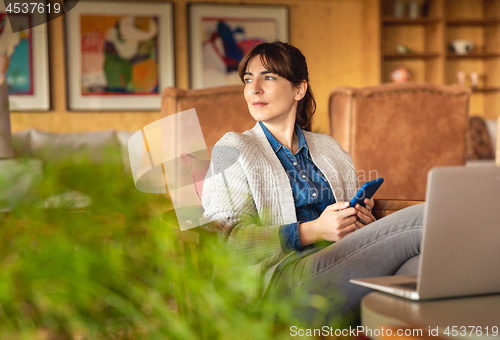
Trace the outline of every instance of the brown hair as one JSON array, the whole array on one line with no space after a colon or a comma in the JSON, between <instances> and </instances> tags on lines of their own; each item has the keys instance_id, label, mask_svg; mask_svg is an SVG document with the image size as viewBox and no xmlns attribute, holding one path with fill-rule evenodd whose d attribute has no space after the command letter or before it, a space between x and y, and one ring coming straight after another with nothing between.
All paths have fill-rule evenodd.
<instances>
[{"instance_id":1,"label":"brown hair","mask_svg":"<svg viewBox=\"0 0 500 340\"><path fill-rule=\"evenodd\" d=\"M316 109L316 103L309 83L308 70L306 60L301 51L292 45L279 41L275 41L270 43L263 43L258 45L253 48L244 56L239 65L239 75L242 81L244 81L244 75L250 61L255 57L259 56L265 69L282 77L291 82L293 86L297 87L304 79L307 83L307 90L305 96L298 102L296 116L296 121L303 130L311 131L312 117Z\"/></svg>"}]
</instances>

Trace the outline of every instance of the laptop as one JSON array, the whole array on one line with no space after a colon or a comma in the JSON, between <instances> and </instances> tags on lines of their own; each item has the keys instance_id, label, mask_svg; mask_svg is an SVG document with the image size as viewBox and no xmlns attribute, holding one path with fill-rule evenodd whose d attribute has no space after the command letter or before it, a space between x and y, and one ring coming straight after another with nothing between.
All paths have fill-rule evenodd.
<instances>
[{"instance_id":1,"label":"laptop","mask_svg":"<svg viewBox=\"0 0 500 340\"><path fill-rule=\"evenodd\" d=\"M408 275L355 279L349 282L377 290L415 300L424 300L496 293L500 293L500 167L492 165L483 165L470 167L461 166L432 168L429 172L427 182L424 226L418 275Z\"/></svg>"}]
</instances>

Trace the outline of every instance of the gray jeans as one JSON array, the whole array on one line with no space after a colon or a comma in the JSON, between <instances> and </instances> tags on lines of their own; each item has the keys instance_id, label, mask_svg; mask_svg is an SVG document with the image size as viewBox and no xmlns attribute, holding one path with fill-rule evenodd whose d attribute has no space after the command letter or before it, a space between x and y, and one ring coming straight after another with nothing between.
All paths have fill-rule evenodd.
<instances>
[{"instance_id":1,"label":"gray jeans","mask_svg":"<svg viewBox=\"0 0 500 340\"><path fill-rule=\"evenodd\" d=\"M362 297L372 290L350 283L349 279L393 275L416 274L418 269L418 259L420 251L424 205L420 204L399 211L374 222L339 241L319 251L290 264L281 270L269 288L268 294L273 294L285 298L292 298L297 291L310 297L315 294L325 297L327 303L326 314L319 321L316 308L305 306L294 308L293 312L303 320L310 323L327 322L337 315L345 315L349 312L357 313Z\"/></svg>"}]
</instances>

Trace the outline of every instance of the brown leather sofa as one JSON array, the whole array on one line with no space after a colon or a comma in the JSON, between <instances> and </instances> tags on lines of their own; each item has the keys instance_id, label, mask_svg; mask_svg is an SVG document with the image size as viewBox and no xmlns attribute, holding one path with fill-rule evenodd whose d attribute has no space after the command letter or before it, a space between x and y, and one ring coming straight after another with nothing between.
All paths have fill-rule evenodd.
<instances>
[{"instance_id":1,"label":"brown leather sofa","mask_svg":"<svg viewBox=\"0 0 500 340\"><path fill-rule=\"evenodd\" d=\"M162 101L161 112L163 117L194 108L196 109L198 117L205 140L208 147L213 146L226 132L231 131L242 132L253 127L255 122L248 112L247 106L243 96L243 85L229 86L197 90L184 90L173 87L167 88L162 92ZM416 200L392 200L389 195L386 200L376 200L374 210L374 215L379 218L391 213L419 202ZM347 130L342 133L347 134ZM344 142L344 148L347 148Z\"/></svg>"},{"instance_id":2,"label":"brown leather sofa","mask_svg":"<svg viewBox=\"0 0 500 340\"><path fill-rule=\"evenodd\" d=\"M331 134L353 158L361 181L373 179L378 176L387 180L374 197L380 199L425 200L427 172L434 166L455 165L464 165L466 161L467 147L468 112L469 106L470 90L463 86L453 85L449 86L421 83L391 84L363 88L341 87L336 89L331 93L329 101L329 114L331 125Z\"/></svg>"}]
</instances>

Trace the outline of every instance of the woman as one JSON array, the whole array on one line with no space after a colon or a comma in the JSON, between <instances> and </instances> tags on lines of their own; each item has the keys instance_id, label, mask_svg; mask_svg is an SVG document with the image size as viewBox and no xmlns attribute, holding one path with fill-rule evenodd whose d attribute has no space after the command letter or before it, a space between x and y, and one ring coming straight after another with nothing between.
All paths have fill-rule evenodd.
<instances>
[{"instance_id":1,"label":"woman","mask_svg":"<svg viewBox=\"0 0 500 340\"><path fill-rule=\"evenodd\" d=\"M244 94L251 115L257 122L254 128L243 133L227 133L215 146L212 153L211 169L215 175L206 177L203 193L205 216L218 222L230 256L240 256L250 263L249 267L262 282L262 291L256 293L256 299L266 293L287 297L298 291L325 296L330 302L327 318L357 309L361 299L370 290L349 283L349 279L384 275L416 273L419 253L422 221L422 206L412 207L377 221L372 214L373 200L365 199L366 208L359 205L349 208L349 202L359 187L352 159L332 137L310 132L315 103L309 83L306 59L298 49L285 43L275 42L261 44L252 49L240 63L239 74L245 85ZM293 312L311 321L315 317L313 309L297 308ZM215 274L230 280L231 268L218 267ZM338 300L339 293L346 299L339 305L332 302Z\"/></svg>"}]
</instances>

